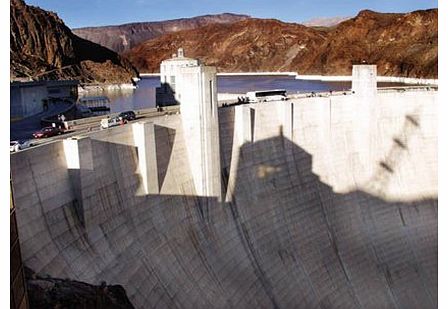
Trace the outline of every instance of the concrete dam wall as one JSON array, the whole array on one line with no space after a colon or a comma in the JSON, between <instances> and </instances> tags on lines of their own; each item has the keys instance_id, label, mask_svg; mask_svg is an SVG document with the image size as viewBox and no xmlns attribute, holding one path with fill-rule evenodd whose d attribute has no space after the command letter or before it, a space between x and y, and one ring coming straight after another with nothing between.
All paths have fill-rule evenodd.
<instances>
[{"instance_id":1,"label":"concrete dam wall","mask_svg":"<svg viewBox=\"0 0 448 309\"><path fill-rule=\"evenodd\" d=\"M402 93L382 93L370 98L355 95L236 106L218 109L219 146L211 144L219 153L220 173L210 175L206 180L195 176L202 171L192 168L192 142L180 115L161 117L151 122L128 125L91 134L87 136L36 147L10 156L20 240L24 264L39 273L93 283L122 284L135 308L437 308L437 91L410 91ZM199 194L197 179L220 185L221 194Z\"/></svg>"}]
</instances>

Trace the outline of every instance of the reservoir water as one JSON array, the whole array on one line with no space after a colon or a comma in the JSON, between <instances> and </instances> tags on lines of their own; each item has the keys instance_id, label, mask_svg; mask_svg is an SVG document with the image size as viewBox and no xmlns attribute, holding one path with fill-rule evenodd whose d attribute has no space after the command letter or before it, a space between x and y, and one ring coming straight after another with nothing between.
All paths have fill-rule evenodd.
<instances>
[{"instance_id":1,"label":"reservoir water","mask_svg":"<svg viewBox=\"0 0 448 309\"><path fill-rule=\"evenodd\" d=\"M291 76L219 76L217 81L218 93L231 93L244 94L249 91L277 89L286 89L288 93L319 92L332 90L337 91L350 89L352 82L332 82L305 80L298 80ZM155 101L155 88L160 85L160 77L145 77L139 81L137 89L117 90L106 90L102 91L94 90L81 94L80 97L87 96L107 96L111 102L111 113L129 110L137 110L156 106ZM386 83L379 83L378 86L398 86L398 84Z\"/></svg>"}]
</instances>

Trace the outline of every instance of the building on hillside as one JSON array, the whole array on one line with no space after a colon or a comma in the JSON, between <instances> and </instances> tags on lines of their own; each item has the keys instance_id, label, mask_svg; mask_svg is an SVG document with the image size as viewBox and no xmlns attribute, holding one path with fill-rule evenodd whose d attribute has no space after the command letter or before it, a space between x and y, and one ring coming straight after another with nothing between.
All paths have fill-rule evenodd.
<instances>
[{"instance_id":1,"label":"building on hillside","mask_svg":"<svg viewBox=\"0 0 448 309\"><path fill-rule=\"evenodd\" d=\"M10 83L10 115L11 119L28 117L39 113L47 109L50 102L51 103L60 100L71 100L75 102L78 96L78 86L79 82L75 80L65 80L63 81L37 81L21 82L15 81Z\"/></svg>"},{"instance_id":2,"label":"building on hillside","mask_svg":"<svg viewBox=\"0 0 448 309\"><path fill-rule=\"evenodd\" d=\"M47 92L49 100L65 99L69 99L76 100L78 96L78 88L79 82L71 80L63 80L59 81L46 81L47 87Z\"/></svg>"}]
</instances>

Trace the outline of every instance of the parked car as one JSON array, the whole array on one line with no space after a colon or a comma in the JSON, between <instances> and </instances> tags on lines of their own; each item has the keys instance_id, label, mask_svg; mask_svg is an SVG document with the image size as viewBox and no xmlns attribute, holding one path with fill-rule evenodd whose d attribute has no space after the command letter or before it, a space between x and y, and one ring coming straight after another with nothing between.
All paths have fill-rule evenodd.
<instances>
[{"instance_id":1,"label":"parked car","mask_svg":"<svg viewBox=\"0 0 448 309\"><path fill-rule=\"evenodd\" d=\"M126 123L127 121L124 119L118 116L117 117L107 118L102 119L100 124L100 128L102 129L106 129L112 127L122 125Z\"/></svg>"},{"instance_id":2,"label":"parked car","mask_svg":"<svg viewBox=\"0 0 448 309\"><path fill-rule=\"evenodd\" d=\"M16 152L23 149L29 148L31 145L30 141L28 140L18 140L16 141L10 141L10 152Z\"/></svg>"},{"instance_id":3,"label":"parked car","mask_svg":"<svg viewBox=\"0 0 448 309\"><path fill-rule=\"evenodd\" d=\"M120 113L118 116L128 121L131 121L136 119L136 116L134 112L132 111L127 111Z\"/></svg>"},{"instance_id":4,"label":"parked car","mask_svg":"<svg viewBox=\"0 0 448 309\"><path fill-rule=\"evenodd\" d=\"M56 127L45 127L40 130L34 133L33 134L34 138L39 138L50 137L58 135L63 133L63 132L60 128Z\"/></svg>"}]
</instances>

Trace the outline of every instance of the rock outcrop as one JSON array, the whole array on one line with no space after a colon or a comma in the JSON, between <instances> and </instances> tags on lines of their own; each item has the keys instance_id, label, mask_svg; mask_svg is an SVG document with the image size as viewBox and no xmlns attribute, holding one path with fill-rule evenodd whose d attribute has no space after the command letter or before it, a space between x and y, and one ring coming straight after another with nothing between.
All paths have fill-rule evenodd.
<instances>
[{"instance_id":1,"label":"rock outcrop","mask_svg":"<svg viewBox=\"0 0 448 309\"><path fill-rule=\"evenodd\" d=\"M84 82L115 82L119 83L130 82L131 78L139 74L131 63L114 52L106 48L76 36L71 31L55 13L45 11L37 7L29 6L22 0L10 0L10 75L12 79L19 77L34 79L78 79Z\"/></svg>"},{"instance_id":2,"label":"rock outcrop","mask_svg":"<svg viewBox=\"0 0 448 309\"><path fill-rule=\"evenodd\" d=\"M140 43L167 33L198 28L204 26L215 23L224 24L231 23L249 18L249 16L236 14L224 13L225 14L207 15L190 18L186 18L154 22L147 22L133 23L114 26L92 27L73 29L75 34L83 38L99 44L120 53L128 51Z\"/></svg>"},{"instance_id":3,"label":"rock outcrop","mask_svg":"<svg viewBox=\"0 0 448 309\"><path fill-rule=\"evenodd\" d=\"M352 64L366 62L378 65L378 74L385 75L431 78L437 78L438 48L438 9L432 9L404 14L393 14L362 11L355 17L330 28L322 29L309 28L302 25L263 19L249 19L230 24L214 24L196 29L166 34L138 45L125 54L137 68L144 72L158 72L160 61L169 57L179 47L183 47L188 56L200 58L207 64L217 66L220 71L232 72L247 71L296 71L301 74L350 75Z\"/></svg>"},{"instance_id":4,"label":"rock outcrop","mask_svg":"<svg viewBox=\"0 0 448 309\"><path fill-rule=\"evenodd\" d=\"M88 284L83 282L66 279L59 279L48 277L43 277L34 273L31 269L27 268L26 271L27 289L29 300L30 308L36 309L59 308L73 308L96 309L132 309L134 308L127 296L124 288L119 285L107 285L104 282L99 286Z\"/></svg>"},{"instance_id":5,"label":"rock outcrop","mask_svg":"<svg viewBox=\"0 0 448 309\"><path fill-rule=\"evenodd\" d=\"M361 12L354 18L341 23L331 31L323 45L313 53L308 54L305 59L295 59L292 65L309 73L333 75L351 75L351 64L363 62L377 64L379 75L415 77L437 78L438 48L438 9L417 11L405 14L386 14L366 10Z\"/></svg>"}]
</instances>

